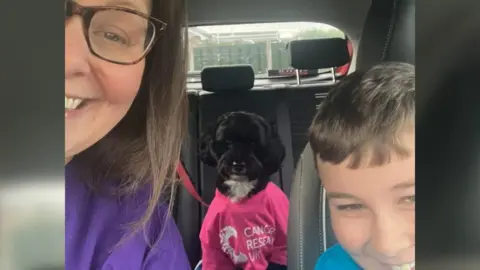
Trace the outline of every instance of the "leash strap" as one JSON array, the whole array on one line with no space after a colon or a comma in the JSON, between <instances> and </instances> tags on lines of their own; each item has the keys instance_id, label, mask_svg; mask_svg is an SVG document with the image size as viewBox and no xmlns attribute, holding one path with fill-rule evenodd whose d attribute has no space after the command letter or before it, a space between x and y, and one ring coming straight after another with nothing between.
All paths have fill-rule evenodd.
<instances>
[{"instance_id":1,"label":"leash strap","mask_svg":"<svg viewBox=\"0 0 480 270\"><path fill-rule=\"evenodd\" d=\"M191 195L204 206L208 208L209 205L203 201L203 200L196 190L191 179L188 174L183 165L181 162L179 162L176 170L178 175L182 182L184 186Z\"/></svg>"},{"instance_id":2,"label":"leash strap","mask_svg":"<svg viewBox=\"0 0 480 270\"><path fill-rule=\"evenodd\" d=\"M191 179L185 169L182 163L180 162L179 162L176 170L179 177L182 182L182 183L189 193L199 202L204 206L208 208L209 206L201 197L196 190ZM280 175L278 175L278 179L280 179Z\"/></svg>"}]
</instances>

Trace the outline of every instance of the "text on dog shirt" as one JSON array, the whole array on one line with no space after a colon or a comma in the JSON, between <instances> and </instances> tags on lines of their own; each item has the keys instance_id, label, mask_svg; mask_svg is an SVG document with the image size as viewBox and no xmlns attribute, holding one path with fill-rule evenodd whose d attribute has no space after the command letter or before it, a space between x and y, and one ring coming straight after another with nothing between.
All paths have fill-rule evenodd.
<instances>
[{"instance_id":1,"label":"text on dog shirt","mask_svg":"<svg viewBox=\"0 0 480 270\"><path fill-rule=\"evenodd\" d=\"M217 269L216 265L232 265L239 266L246 270L252 269L266 269L269 263L274 263L286 265L287 255L286 245L289 201L285 194L274 183L269 183L266 189L250 199L236 203L232 203L218 191L210 206L201 229L200 237L204 253L202 257L204 270Z\"/></svg>"}]
</instances>

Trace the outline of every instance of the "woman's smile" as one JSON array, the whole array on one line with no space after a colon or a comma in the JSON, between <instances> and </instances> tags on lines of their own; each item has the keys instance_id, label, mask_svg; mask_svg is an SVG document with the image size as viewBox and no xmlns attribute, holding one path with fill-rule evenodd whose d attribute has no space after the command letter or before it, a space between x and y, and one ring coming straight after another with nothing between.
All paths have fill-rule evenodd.
<instances>
[{"instance_id":1,"label":"woman's smile","mask_svg":"<svg viewBox=\"0 0 480 270\"><path fill-rule=\"evenodd\" d=\"M95 100L87 98L71 97L65 96L65 119L70 119L77 116L89 106Z\"/></svg>"}]
</instances>

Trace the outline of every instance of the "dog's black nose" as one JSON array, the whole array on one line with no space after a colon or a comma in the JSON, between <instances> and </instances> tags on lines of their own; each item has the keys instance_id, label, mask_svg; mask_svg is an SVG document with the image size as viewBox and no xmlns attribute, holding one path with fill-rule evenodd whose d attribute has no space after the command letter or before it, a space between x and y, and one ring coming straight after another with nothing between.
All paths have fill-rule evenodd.
<instances>
[{"instance_id":1,"label":"dog's black nose","mask_svg":"<svg viewBox=\"0 0 480 270\"><path fill-rule=\"evenodd\" d=\"M235 160L232 164L232 172L236 174L242 174L246 173L246 167L244 162L235 162Z\"/></svg>"}]
</instances>

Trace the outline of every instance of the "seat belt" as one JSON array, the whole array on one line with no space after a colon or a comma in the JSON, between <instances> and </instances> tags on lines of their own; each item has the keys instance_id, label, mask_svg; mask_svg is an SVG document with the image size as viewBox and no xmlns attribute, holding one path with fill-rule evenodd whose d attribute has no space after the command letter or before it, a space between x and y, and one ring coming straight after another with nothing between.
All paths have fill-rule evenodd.
<instances>
[{"instance_id":1,"label":"seat belt","mask_svg":"<svg viewBox=\"0 0 480 270\"><path fill-rule=\"evenodd\" d=\"M203 200L196 190L191 179L188 174L183 165L181 162L179 162L176 169L178 175L184 186L191 195L204 206L208 208L209 205L203 201Z\"/></svg>"}]
</instances>

